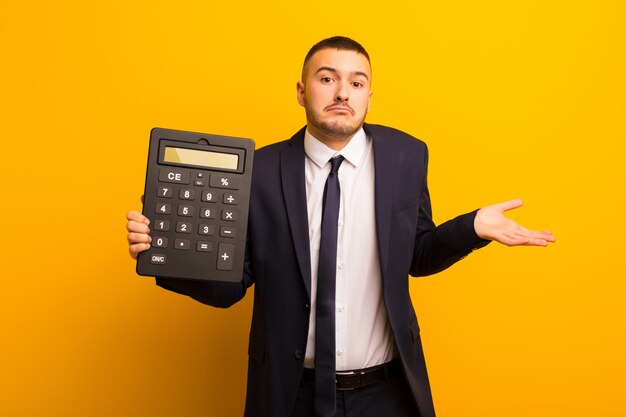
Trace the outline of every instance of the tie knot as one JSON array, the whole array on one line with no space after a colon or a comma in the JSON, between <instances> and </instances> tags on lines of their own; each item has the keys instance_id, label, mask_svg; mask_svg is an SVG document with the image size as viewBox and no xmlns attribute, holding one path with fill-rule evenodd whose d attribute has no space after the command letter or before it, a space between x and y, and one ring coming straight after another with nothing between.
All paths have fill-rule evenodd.
<instances>
[{"instance_id":1,"label":"tie knot","mask_svg":"<svg viewBox=\"0 0 626 417\"><path fill-rule=\"evenodd\" d=\"M337 174L339 168L344 159L345 158L341 155L337 155L339 156L330 159L332 165L331 168L331 172Z\"/></svg>"}]
</instances>

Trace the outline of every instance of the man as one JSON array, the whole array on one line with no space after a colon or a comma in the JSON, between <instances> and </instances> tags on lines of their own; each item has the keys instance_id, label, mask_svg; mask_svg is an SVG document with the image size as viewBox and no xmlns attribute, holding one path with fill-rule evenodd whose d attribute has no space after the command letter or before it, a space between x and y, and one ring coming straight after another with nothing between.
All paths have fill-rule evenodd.
<instances>
[{"instance_id":1,"label":"man","mask_svg":"<svg viewBox=\"0 0 626 417\"><path fill-rule=\"evenodd\" d=\"M246 416L410 416L435 417L417 322L408 291L408 275L421 276L437 273L493 239L507 245L546 245L554 240L550 232L529 231L506 218L502 212L521 206L518 200L490 206L458 217L437 227L432 222L430 199L426 182L427 150L424 143L392 128L363 123L372 97L370 57L361 45L345 37L333 37L315 44L305 58L301 81L297 83L297 100L306 110L307 125L290 139L256 151L251 194L248 243L243 281L239 284L156 278L158 285L213 306L227 307L241 299L253 282L255 294L250 338ZM134 210L127 215L131 257L150 247L148 220Z\"/></svg>"}]
</instances>

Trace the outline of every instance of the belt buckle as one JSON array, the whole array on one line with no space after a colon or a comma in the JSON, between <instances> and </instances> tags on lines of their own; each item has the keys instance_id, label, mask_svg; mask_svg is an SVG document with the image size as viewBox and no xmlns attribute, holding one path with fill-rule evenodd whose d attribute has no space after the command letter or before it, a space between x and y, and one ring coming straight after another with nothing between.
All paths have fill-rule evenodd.
<instances>
[{"instance_id":1,"label":"belt buckle","mask_svg":"<svg viewBox=\"0 0 626 417\"><path fill-rule=\"evenodd\" d=\"M336 389L340 391L349 391L361 387L362 383L362 376L366 373L362 371L348 371L346 372L336 372Z\"/></svg>"}]
</instances>

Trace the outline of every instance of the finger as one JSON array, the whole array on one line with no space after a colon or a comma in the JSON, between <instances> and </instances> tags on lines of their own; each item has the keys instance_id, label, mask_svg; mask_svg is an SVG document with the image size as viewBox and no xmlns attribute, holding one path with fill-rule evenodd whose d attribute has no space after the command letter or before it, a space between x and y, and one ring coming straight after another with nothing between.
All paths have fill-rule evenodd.
<instances>
[{"instance_id":1,"label":"finger","mask_svg":"<svg viewBox=\"0 0 626 417\"><path fill-rule=\"evenodd\" d=\"M537 233L536 237L540 238L547 241L548 242L555 242L556 240L555 236L554 236L549 232L535 232Z\"/></svg>"},{"instance_id":2,"label":"finger","mask_svg":"<svg viewBox=\"0 0 626 417\"><path fill-rule=\"evenodd\" d=\"M138 211L132 210L133 211L129 211L126 215L127 220L132 221L134 221L146 224L146 225L150 224L149 219L144 216L140 213Z\"/></svg>"},{"instance_id":3,"label":"finger","mask_svg":"<svg viewBox=\"0 0 626 417\"><path fill-rule=\"evenodd\" d=\"M536 246L541 243L539 239L534 239L527 237L514 235L512 236L502 236L497 241L510 247L517 246Z\"/></svg>"},{"instance_id":4,"label":"finger","mask_svg":"<svg viewBox=\"0 0 626 417\"><path fill-rule=\"evenodd\" d=\"M546 246L550 243L554 242L556 240L553 236L535 232L529 235L519 235L513 238L514 242L514 246Z\"/></svg>"},{"instance_id":5,"label":"finger","mask_svg":"<svg viewBox=\"0 0 626 417\"><path fill-rule=\"evenodd\" d=\"M546 247L548 244L547 240L534 238L529 238L524 242L519 245L522 246L539 246Z\"/></svg>"},{"instance_id":6,"label":"finger","mask_svg":"<svg viewBox=\"0 0 626 417\"><path fill-rule=\"evenodd\" d=\"M546 241L552 242L556 241L556 239L550 232L540 231L535 231L526 229L525 231L518 230L517 234L521 237L525 238L536 239L540 239Z\"/></svg>"},{"instance_id":7,"label":"finger","mask_svg":"<svg viewBox=\"0 0 626 417\"><path fill-rule=\"evenodd\" d=\"M493 206L496 208L500 211L502 212L518 208L522 206L524 202L520 199L516 199L514 200L510 200L502 203L496 204Z\"/></svg>"},{"instance_id":8,"label":"finger","mask_svg":"<svg viewBox=\"0 0 626 417\"><path fill-rule=\"evenodd\" d=\"M130 244L143 243L149 243L153 240L152 239L148 234L130 232L127 236L127 239Z\"/></svg>"},{"instance_id":9,"label":"finger","mask_svg":"<svg viewBox=\"0 0 626 417\"><path fill-rule=\"evenodd\" d=\"M149 234L150 230L147 224L134 221L130 220L132 221L127 222L126 227L129 232L133 232L140 233Z\"/></svg>"},{"instance_id":10,"label":"finger","mask_svg":"<svg viewBox=\"0 0 626 417\"><path fill-rule=\"evenodd\" d=\"M150 245L146 243L138 243L129 246L129 250L130 256L134 259L136 259L138 254L139 253L149 249Z\"/></svg>"}]
</instances>

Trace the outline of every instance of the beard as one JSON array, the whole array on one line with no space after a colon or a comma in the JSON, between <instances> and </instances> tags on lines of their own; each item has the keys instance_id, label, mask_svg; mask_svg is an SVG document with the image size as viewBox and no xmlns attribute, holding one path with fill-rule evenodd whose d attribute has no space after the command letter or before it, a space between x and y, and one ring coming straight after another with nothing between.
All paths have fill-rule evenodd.
<instances>
[{"instance_id":1,"label":"beard","mask_svg":"<svg viewBox=\"0 0 626 417\"><path fill-rule=\"evenodd\" d=\"M309 105L305 99L305 109L307 120L312 125L321 132L327 136L336 139L344 139L352 136L362 127L366 114L352 124L348 122L344 123L340 123L339 121L324 121Z\"/></svg>"}]
</instances>

